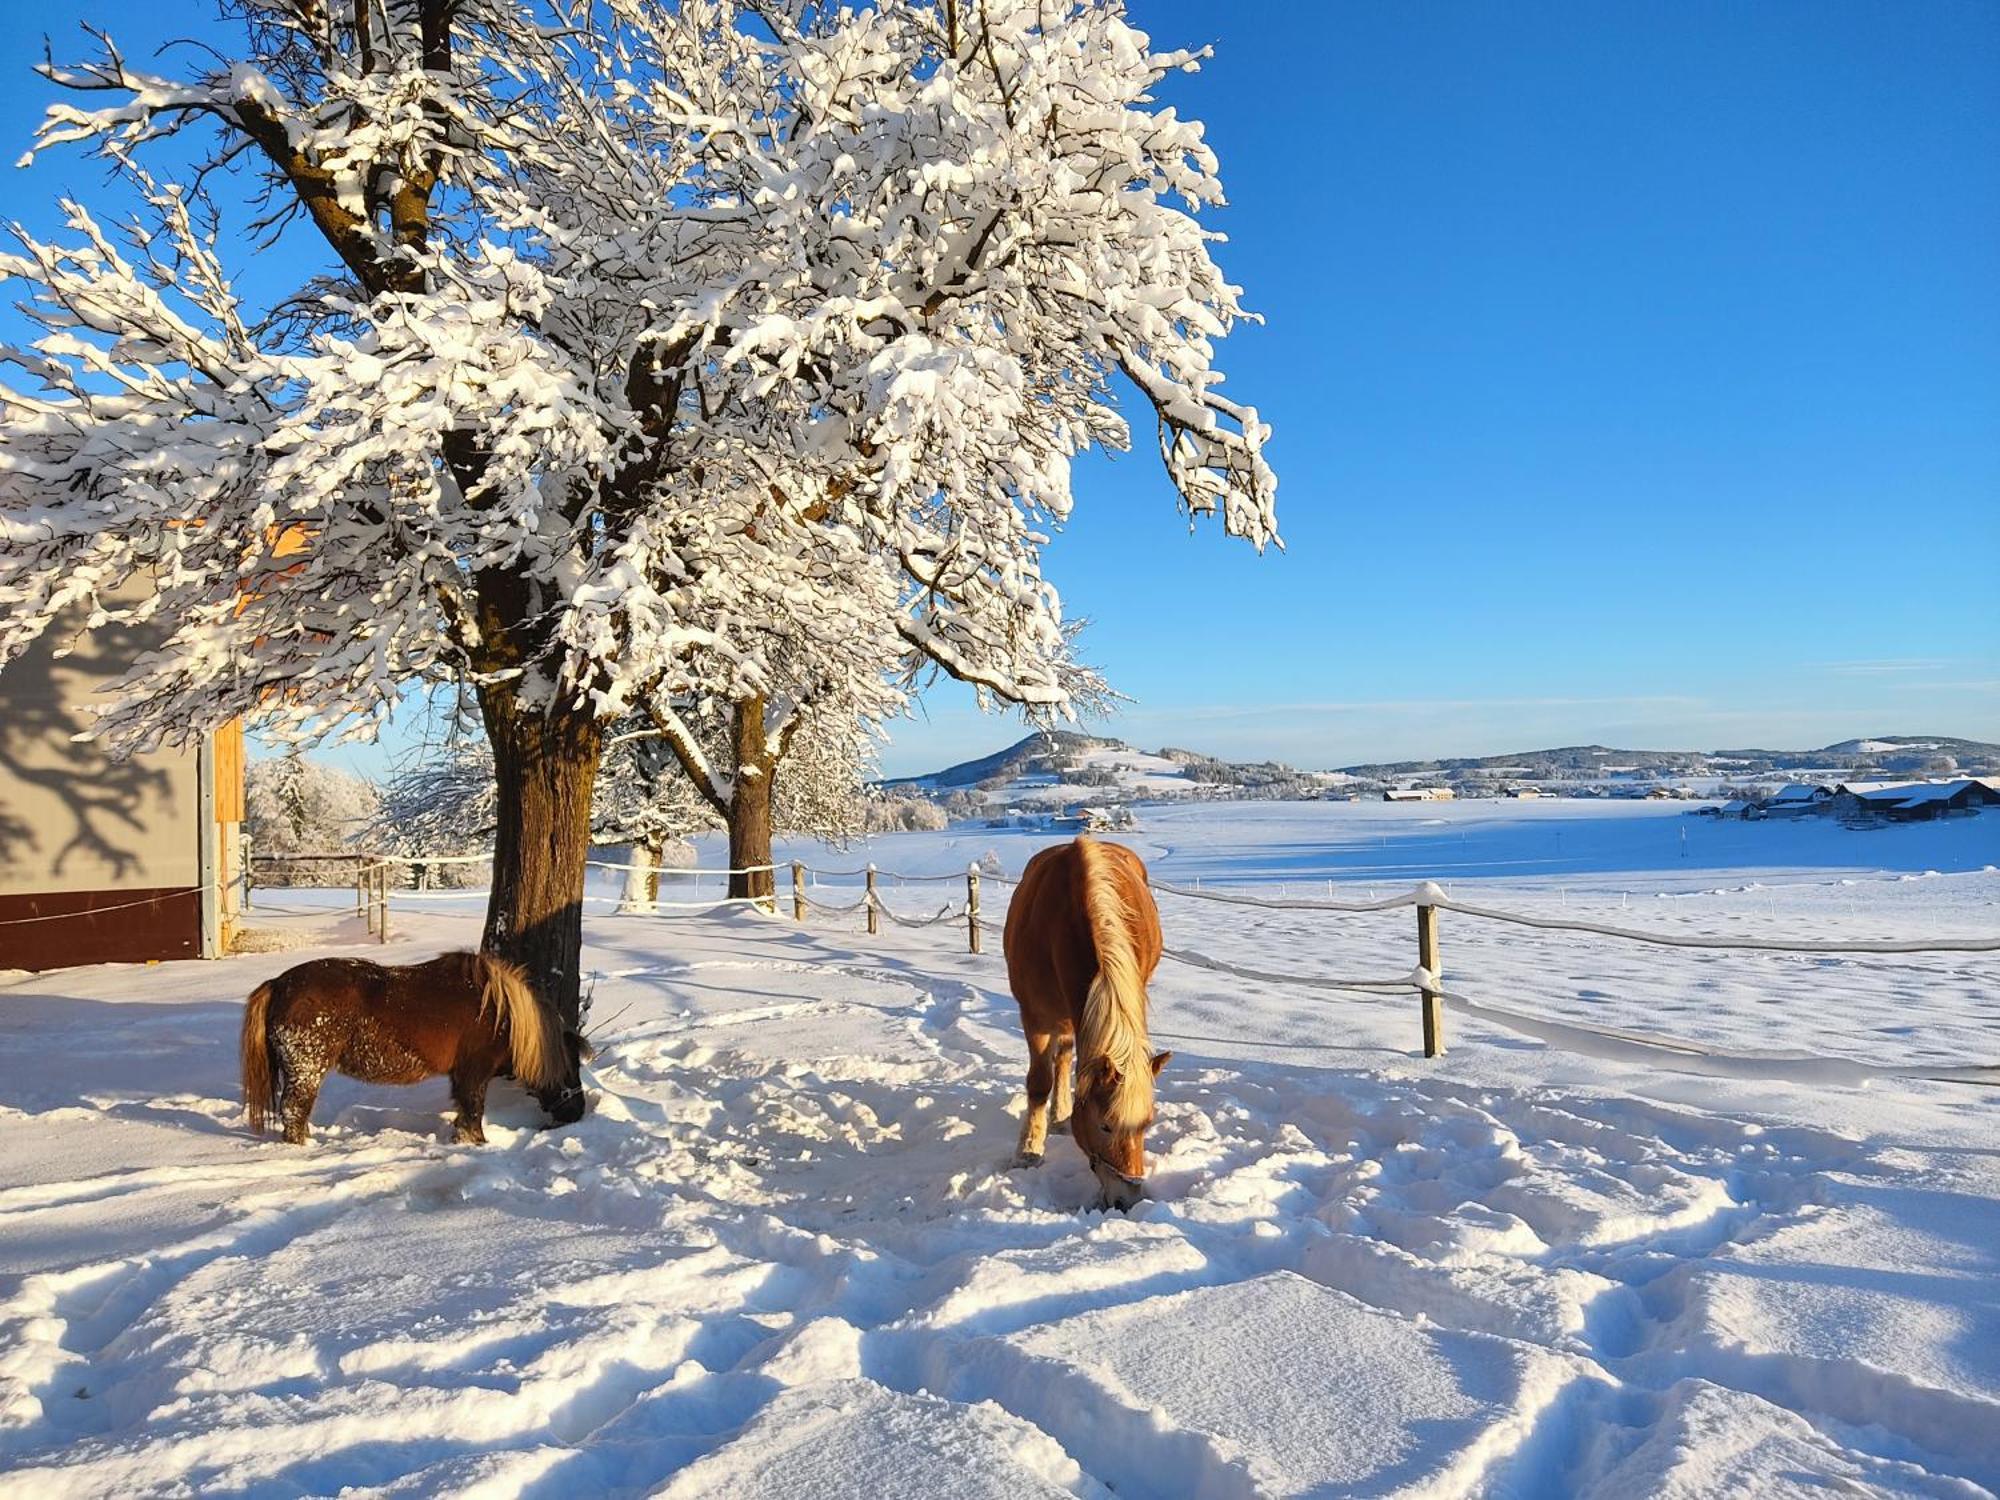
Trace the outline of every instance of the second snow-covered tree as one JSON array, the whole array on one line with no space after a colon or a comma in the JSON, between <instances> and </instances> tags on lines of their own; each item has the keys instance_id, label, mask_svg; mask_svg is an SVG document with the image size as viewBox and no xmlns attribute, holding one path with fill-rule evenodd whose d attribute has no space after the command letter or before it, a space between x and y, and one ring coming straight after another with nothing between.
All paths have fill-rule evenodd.
<instances>
[{"instance_id":1,"label":"second snow-covered tree","mask_svg":"<svg viewBox=\"0 0 2000 1500\"><path fill-rule=\"evenodd\" d=\"M591 840L600 847L624 846L626 908L642 909L656 899L658 875L670 850L693 834L741 825L735 787L743 780L732 746L738 717L724 704L704 715L686 707L681 714L706 767L722 782L720 797L702 792L662 736L640 719L629 720L609 736L596 781L591 814ZM389 779L372 825L375 845L404 856L438 879L466 866L445 862L490 854L498 833L498 809L491 749L476 729L407 759ZM850 715L810 709L801 713L786 738L785 755L754 772L769 792L760 805L767 845L770 831L839 842L866 831L874 747L864 727ZM490 869L482 858L470 871L483 882ZM734 881L730 893L744 894Z\"/></svg>"}]
</instances>

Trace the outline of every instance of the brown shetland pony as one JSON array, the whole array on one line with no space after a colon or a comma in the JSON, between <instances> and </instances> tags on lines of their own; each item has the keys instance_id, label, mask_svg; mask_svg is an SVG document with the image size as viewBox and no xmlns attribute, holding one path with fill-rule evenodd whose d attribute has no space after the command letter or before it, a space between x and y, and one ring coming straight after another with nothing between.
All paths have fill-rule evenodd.
<instances>
[{"instance_id":1,"label":"brown shetland pony","mask_svg":"<svg viewBox=\"0 0 2000 1500\"><path fill-rule=\"evenodd\" d=\"M393 967L357 959L319 959L296 966L257 988L247 1001L241 1036L242 1079L249 1125L261 1133L271 1115L281 1118L284 1141L304 1143L312 1110L326 1073L335 1070L369 1083L407 1084L448 1073L456 1106L455 1138L462 1143L483 1143L483 1099L492 1076L505 1069L532 1091L556 1124L572 1123L584 1114L579 1064L589 1048L535 993L520 968L489 955L460 950L411 966Z\"/></svg>"},{"instance_id":2,"label":"brown shetland pony","mask_svg":"<svg viewBox=\"0 0 2000 1500\"><path fill-rule=\"evenodd\" d=\"M1056 1126L1069 1119L1072 1137L1091 1165L1102 1191L1101 1206L1129 1210L1143 1194L1145 1131L1153 1119L1155 1078L1172 1054L1149 1052L1146 985L1162 955L1162 938L1157 911L1140 857L1122 846L1079 837L1073 843L1044 850L1029 861L1008 912L1003 939L1010 983L1018 1003L1029 1049L1028 1102L1019 1142L1019 1161L1029 1166L1042 1160L1053 1092ZM1076 1063L1073 1100L1069 1075L1072 1052Z\"/></svg>"}]
</instances>

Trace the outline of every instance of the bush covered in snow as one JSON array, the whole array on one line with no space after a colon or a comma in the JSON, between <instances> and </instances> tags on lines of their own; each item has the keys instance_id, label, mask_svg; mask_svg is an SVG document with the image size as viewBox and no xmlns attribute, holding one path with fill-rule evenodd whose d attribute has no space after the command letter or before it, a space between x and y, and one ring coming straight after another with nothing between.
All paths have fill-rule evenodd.
<instances>
[{"instance_id":1,"label":"bush covered in snow","mask_svg":"<svg viewBox=\"0 0 2000 1500\"><path fill-rule=\"evenodd\" d=\"M940 831L949 827L951 819L943 807L920 796L912 795L879 795L865 798L860 804L862 831L866 833Z\"/></svg>"}]
</instances>

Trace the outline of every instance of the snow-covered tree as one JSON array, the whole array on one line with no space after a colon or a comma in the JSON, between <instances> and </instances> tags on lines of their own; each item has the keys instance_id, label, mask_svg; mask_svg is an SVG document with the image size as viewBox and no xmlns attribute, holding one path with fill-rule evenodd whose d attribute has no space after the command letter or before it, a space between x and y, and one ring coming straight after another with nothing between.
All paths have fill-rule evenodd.
<instances>
[{"instance_id":1,"label":"snow-covered tree","mask_svg":"<svg viewBox=\"0 0 2000 1500\"><path fill-rule=\"evenodd\" d=\"M727 831L731 895L763 897L775 889L771 863L773 830L840 838L859 830L858 802L874 756L873 729L899 699L875 660L851 650L851 642L816 641L809 607L760 626L766 675L759 683L739 683L734 701L697 703L648 701L643 716L660 749L676 758L691 790Z\"/></svg>"},{"instance_id":2,"label":"snow-covered tree","mask_svg":"<svg viewBox=\"0 0 2000 1500\"><path fill-rule=\"evenodd\" d=\"M767 712L760 696L743 703L712 705L706 715L686 706L649 716L655 724L673 721L670 736L640 728L612 738L598 785L597 837L629 842L634 866L659 867L665 850L691 830L720 827L728 833L729 893L765 897L775 889L770 849L774 831L838 842L864 831L868 776L874 766L874 742L868 726L847 704L825 702L791 706L781 734L766 734ZM657 883L644 870L634 870L628 884L627 903L639 904Z\"/></svg>"},{"instance_id":3,"label":"snow-covered tree","mask_svg":"<svg viewBox=\"0 0 2000 1500\"><path fill-rule=\"evenodd\" d=\"M951 817L941 805L918 793L872 795L862 806L863 830L870 833L921 831L942 831L950 826Z\"/></svg>"},{"instance_id":4,"label":"snow-covered tree","mask_svg":"<svg viewBox=\"0 0 2000 1500\"><path fill-rule=\"evenodd\" d=\"M422 744L405 755L386 778L372 840L382 850L407 858L419 883L452 886L480 884L491 879L491 866L468 861L470 856L491 854L497 819L497 796L493 762L481 735L455 735L442 745Z\"/></svg>"},{"instance_id":5,"label":"snow-covered tree","mask_svg":"<svg viewBox=\"0 0 2000 1500\"><path fill-rule=\"evenodd\" d=\"M380 794L374 784L362 777L322 764L304 755L294 754L251 761L245 773L245 830L258 856L338 852L353 846L376 825ZM283 883L351 874L301 862L295 865L280 864L267 872L267 878Z\"/></svg>"},{"instance_id":6,"label":"snow-covered tree","mask_svg":"<svg viewBox=\"0 0 2000 1500\"><path fill-rule=\"evenodd\" d=\"M627 903L639 907L657 898L655 872L689 835L729 826L731 809L702 795L665 739L641 719L627 720L608 738L597 776L591 814L591 841L629 846ZM375 823L375 839L382 847L416 858L487 853L497 841L498 805L491 748L477 730L451 735L443 747L428 747L400 764L387 783ZM783 758L767 768L773 794L763 812L777 831L838 841L865 831L867 778L874 768L873 741L858 720L820 707L797 715ZM740 779L731 744L736 717L728 704L704 715L687 706L680 713L707 764L732 783Z\"/></svg>"},{"instance_id":7,"label":"snow-covered tree","mask_svg":"<svg viewBox=\"0 0 2000 1500\"><path fill-rule=\"evenodd\" d=\"M16 351L0 449L0 661L76 602L111 616L111 589L144 569L157 588L133 613L166 623L169 639L129 675L105 725L132 745L171 739L240 713L299 737L382 714L411 684L454 680L474 690L495 756L496 872L485 935L574 1016L592 783L608 729L647 704L736 704L738 767L774 760L804 706L777 647L867 719L892 705L904 671L925 661L996 698L1059 717L1096 678L1078 667L1040 548L1071 506L1070 461L1080 449L1128 442L1113 386L1136 391L1181 504L1260 546L1274 538L1274 486L1257 413L1222 396L1214 345L1243 314L1196 214L1222 193L1200 126L1153 100L1154 85L1198 56L1155 49L1115 0L888 0L855 9L770 0L238 0L244 47L173 76L136 68L107 42L96 62L43 71L73 98L49 110L39 146L82 145L127 175L145 210L122 237L78 201L58 242L24 236L0 266L42 334ZM204 185L222 165L261 175L263 232L301 265L295 287L274 308L248 308L234 286L240 239L213 235ZM206 168L169 183L148 173L149 147L200 127L217 140ZM714 794L728 784L671 708L670 740Z\"/></svg>"}]
</instances>

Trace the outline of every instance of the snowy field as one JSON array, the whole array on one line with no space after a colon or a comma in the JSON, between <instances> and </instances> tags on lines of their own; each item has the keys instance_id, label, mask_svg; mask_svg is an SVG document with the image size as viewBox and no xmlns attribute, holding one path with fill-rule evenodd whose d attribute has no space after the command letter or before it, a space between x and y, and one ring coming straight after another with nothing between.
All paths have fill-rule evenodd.
<instances>
[{"instance_id":1,"label":"snowy field","mask_svg":"<svg viewBox=\"0 0 2000 1500\"><path fill-rule=\"evenodd\" d=\"M0 978L0 1495L911 1496L1989 1494L2000 1489L2000 1102L1990 1083L1933 1080L2000 1059L2000 954L1808 955L1670 949L1443 915L1448 1053L1423 1060L1413 995L1357 996L1166 963L1153 989L1155 1039L1177 1054L1162 1078L1150 1200L1125 1217L1086 1211L1095 1185L1065 1140L1033 1171L1011 1168L1023 1059L996 939L968 955L962 919L866 936L859 915L615 914L605 871L586 924L598 1053L587 1120L550 1133L511 1085L495 1085L485 1148L450 1145L444 1081L398 1091L329 1080L308 1149L255 1141L242 1130L233 1062L242 995L310 951L410 959L477 940L478 898L399 903L386 951L368 941L338 893L259 893L299 952ZM1855 832L1824 823L1711 824L1672 807L1532 804L1145 807L1133 842L1163 881L1291 899L1385 896L1432 877L1458 900L1658 931L1796 940L1992 936L2000 927L2000 818ZM1358 916L1161 897L1168 944L1248 968L1313 975L1402 975L1416 962L1410 911ZM819 866L949 875L990 854L1010 873L1046 838L980 829L797 852ZM882 880L883 899L911 917L963 898L962 883ZM820 876L811 892L830 906L854 899L856 880ZM1607 1032L1670 1036L1701 1050L1667 1053ZM985 915L1003 914L1005 885L986 881Z\"/></svg>"}]
</instances>

